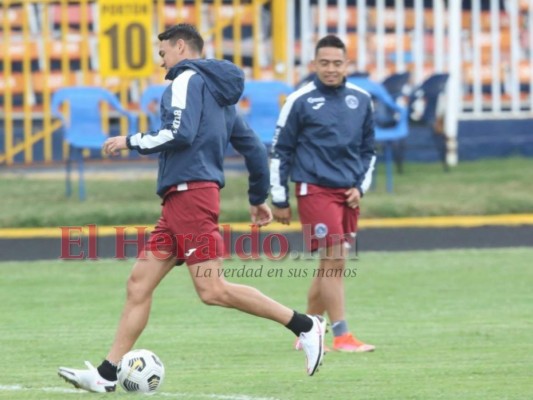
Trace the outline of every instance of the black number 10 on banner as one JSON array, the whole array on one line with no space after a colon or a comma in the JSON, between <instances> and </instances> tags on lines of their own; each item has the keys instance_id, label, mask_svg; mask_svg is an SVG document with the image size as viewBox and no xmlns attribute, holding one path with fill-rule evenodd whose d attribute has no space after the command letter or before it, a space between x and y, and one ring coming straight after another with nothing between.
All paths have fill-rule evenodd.
<instances>
[{"instance_id":1,"label":"black number 10 on banner","mask_svg":"<svg viewBox=\"0 0 533 400\"><path fill-rule=\"evenodd\" d=\"M150 76L153 72L152 45L152 0L100 0L99 5L99 67L102 76L141 77Z\"/></svg>"}]
</instances>

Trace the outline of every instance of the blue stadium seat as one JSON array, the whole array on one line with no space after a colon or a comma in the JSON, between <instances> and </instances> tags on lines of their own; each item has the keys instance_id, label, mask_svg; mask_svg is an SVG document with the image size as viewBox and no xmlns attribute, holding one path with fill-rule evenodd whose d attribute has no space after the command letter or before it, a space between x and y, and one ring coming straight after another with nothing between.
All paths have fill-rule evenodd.
<instances>
[{"instance_id":1,"label":"blue stadium seat","mask_svg":"<svg viewBox=\"0 0 533 400\"><path fill-rule=\"evenodd\" d=\"M410 72L403 72L401 73L395 73L389 76L382 81L382 85L384 86L387 91L395 101L404 94L404 90L409 81L410 77Z\"/></svg>"},{"instance_id":2,"label":"blue stadium seat","mask_svg":"<svg viewBox=\"0 0 533 400\"><path fill-rule=\"evenodd\" d=\"M410 124L416 126L422 126L431 132L433 140L437 150L439 158L443 165L445 171L449 170L446 161L446 138L445 134L436 128L437 120L437 108L440 95L444 92L449 75L445 73L432 75L421 84L413 89L409 97L409 116Z\"/></svg>"},{"instance_id":3,"label":"blue stadium seat","mask_svg":"<svg viewBox=\"0 0 533 400\"><path fill-rule=\"evenodd\" d=\"M410 77L410 72L400 72L392 74L383 80L382 84L390 95L394 101L398 102L399 99L406 95L405 91L407 87ZM397 169L398 174L403 172L403 158L405 151L405 139L401 139L393 144L393 156Z\"/></svg>"},{"instance_id":4,"label":"blue stadium seat","mask_svg":"<svg viewBox=\"0 0 533 400\"><path fill-rule=\"evenodd\" d=\"M280 81L271 80L269 81L249 81L245 82L244 92L241 99L246 99L249 104L249 109L243 113L244 118L250 126L257 134L263 143L270 146L273 138L283 99L293 91L292 87L285 83Z\"/></svg>"},{"instance_id":5,"label":"blue stadium seat","mask_svg":"<svg viewBox=\"0 0 533 400\"><path fill-rule=\"evenodd\" d=\"M393 192L393 144L405 138L409 134L408 117L408 113L407 109L397 104L390 95L382 84L373 81L366 77L349 77L348 82L352 83L369 93L375 101L375 132L376 142L382 143L383 147L385 161L387 182L386 181L387 192Z\"/></svg>"},{"instance_id":6,"label":"blue stadium seat","mask_svg":"<svg viewBox=\"0 0 533 400\"><path fill-rule=\"evenodd\" d=\"M437 107L439 96L445 89L449 74L445 73L440 74L435 74L431 76L418 86L414 88L409 97L410 119L414 122L430 125L435 123L437 116ZM415 108L419 108L423 110L418 116ZM416 106L417 101L424 104L420 107Z\"/></svg>"},{"instance_id":7,"label":"blue stadium seat","mask_svg":"<svg viewBox=\"0 0 533 400\"><path fill-rule=\"evenodd\" d=\"M102 129L102 122L101 103L106 102L119 113L128 117L130 130L136 131L136 116L124 109L115 95L104 88L79 86L61 88L53 94L51 107L53 116L62 120L63 124L64 139L70 146L69 156L66 162L66 197L71 196L71 164L73 160L78 161L79 171L79 198L83 201L86 197L83 173L84 174L83 149L100 149L108 136ZM60 107L66 101L69 105L69 119L61 112Z\"/></svg>"}]
</instances>

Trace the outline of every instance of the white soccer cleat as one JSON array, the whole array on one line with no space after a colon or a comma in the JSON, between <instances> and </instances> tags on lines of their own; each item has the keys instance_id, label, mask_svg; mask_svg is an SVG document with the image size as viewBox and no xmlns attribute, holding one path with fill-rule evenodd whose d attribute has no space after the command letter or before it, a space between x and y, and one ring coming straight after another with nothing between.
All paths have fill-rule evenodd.
<instances>
[{"instance_id":1,"label":"white soccer cleat","mask_svg":"<svg viewBox=\"0 0 533 400\"><path fill-rule=\"evenodd\" d=\"M298 351L302 351L303 349L299 339L297 337L293 345L294 350ZM327 353L331 351L331 349L326 345L324 345L324 353ZM326 334L328 332L327 328L326 330Z\"/></svg>"},{"instance_id":2,"label":"white soccer cleat","mask_svg":"<svg viewBox=\"0 0 533 400\"><path fill-rule=\"evenodd\" d=\"M115 392L117 381L109 381L103 378L99 375L98 371L90 362L86 361L85 363L88 369L76 369L60 367L58 371L58 375L77 388L92 392L104 393L107 392Z\"/></svg>"},{"instance_id":3,"label":"white soccer cleat","mask_svg":"<svg viewBox=\"0 0 533 400\"><path fill-rule=\"evenodd\" d=\"M326 320L320 316L313 316L309 315L313 322L313 325L310 331L301 333L299 337L299 343L306 355L307 361L307 372L309 376L312 376L318 369L322 362L324 354L324 340L326 329Z\"/></svg>"}]
</instances>

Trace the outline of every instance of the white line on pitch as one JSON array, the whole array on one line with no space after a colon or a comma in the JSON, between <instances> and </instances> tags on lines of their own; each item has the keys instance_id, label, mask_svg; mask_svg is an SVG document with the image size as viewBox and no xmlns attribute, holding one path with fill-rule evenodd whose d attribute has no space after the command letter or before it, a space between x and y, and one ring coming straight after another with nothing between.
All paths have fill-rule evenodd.
<instances>
[{"instance_id":1,"label":"white line on pitch","mask_svg":"<svg viewBox=\"0 0 533 400\"><path fill-rule=\"evenodd\" d=\"M174 393L169 393L163 392L158 394L161 396L168 397L174 397L176 398L188 396L198 397L210 399L223 400L279 400L271 397L266 398L264 397L259 397L244 395L236 395L238 394L230 395L208 394L196 394Z\"/></svg>"},{"instance_id":2,"label":"white line on pitch","mask_svg":"<svg viewBox=\"0 0 533 400\"><path fill-rule=\"evenodd\" d=\"M76 389L65 388L55 387L44 387L40 388L34 387L25 387L21 385L0 385L0 391L42 391L46 392L65 393L76 393L78 394L83 393L87 393Z\"/></svg>"},{"instance_id":3,"label":"white line on pitch","mask_svg":"<svg viewBox=\"0 0 533 400\"><path fill-rule=\"evenodd\" d=\"M219 400L279 400L271 397L258 397L246 395L233 394L233 395L208 394L196 393L175 393L161 392L156 394L156 396L171 398L201 398ZM26 387L16 384L18 385L0 385L0 391L9 392L34 391L40 391L52 393L60 393L83 394L88 393L84 391L76 389L57 387Z\"/></svg>"}]
</instances>

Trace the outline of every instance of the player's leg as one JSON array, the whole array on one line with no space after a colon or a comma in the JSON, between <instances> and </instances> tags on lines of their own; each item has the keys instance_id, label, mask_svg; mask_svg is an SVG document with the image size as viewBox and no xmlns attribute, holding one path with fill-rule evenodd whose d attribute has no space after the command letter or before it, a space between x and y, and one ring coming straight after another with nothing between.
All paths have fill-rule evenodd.
<instances>
[{"instance_id":1,"label":"player's leg","mask_svg":"<svg viewBox=\"0 0 533 400\"><path fill-rule=\"evenodd\" d=\"M325 249L321 249L321 262L313 283L317 285L320 296L321 303L323 304L328 315L331 323L345 319L344 290L344 270L345 266L344 247L343 243L337 243Z\"/></svg>"},{"instance_id":2,"label":"player's leg","mask_svg":"<svg viewBox=\"0 0 533 400\"><path fill-rule=\"evenodd\" d=\"M333 346L333 350L348 352L367 352L375 350L375 346L361 342L349 331L348 324L345 318L345 306L344 273L346 262L346 249L343 243L329 248L323 252L324 256L319 273L317 277L321 300L324 304L330 320L334 337Z\"/></svg>"},{"instance_id":3,"label":"player's leg","mask_svg":"<svg viewBox=\"0 0 533 400\"><path fill-rule=\"evenodd\" d=\"M127 293L126 300L113 343L106 359L116 365L125 353L132 349L136 341L146 326L149 317L151 306L153 293L155 289L175 264L175 256L170 253L163 253L159 252L156 254L147 250L145 258L141 258L137 260L129 277L127 283Z\"/></svg>"},{"instance_id":4,"label":"player's leg","mask_svg":"<svg viewBox=\"0 0 533 400\"><path fill-rule=\"evenodd\" d=\"M249 286L232 283L225 280L222 273L222 259L214 259L190 265L189 270L197 293L201 300L206 304L238 309L239 310L257 316L273 320L284 325L288 324L293 314L293 311L261 293L258 289Z\"/></svg>"},{"instance_id":5,"label":"player's leg","mask_svg":"<svg viewBox=\"0 0 533 400\"><path fill-rule=\"evenodd\" d=\"M63 367L59 368L58 374L68 382L81 389L93 392L109 392L115 390L117 381L116 371L118 363L124 354L131 350L136 341L146 326L150 311L153 292L159 283L175 264L175 256L169 252L165 257L161 258L161 253L155 254L148 250L143 257L138 259L135 264L127 282L127 295L121 318L120 318L114 341L106 358L97 369L86 361L87 369L76 369Z\"/></svg>"},{"instance_id":6,"label":"player's leg","mask_svg":"<svg viewBox=\"0 0 533 400\"><path fill-rule=\"evenodd\" d=\"M312 278L311 285L308 292L307 301L307 314L312 315L324 315L326 312L326 304L322 296L322 288L323 279L322 275L325 267L324 264L325 262L322 258L319 262L319 268L313 272L314 277ZM301 345L298 339L297 339L293 347L297 350L302 350ZM330 351L326 345L325 350L326 352Z\"/></svg>"},{"instance_id":7,"label":"player's leg","mask_svg":"<svg viewBox=\"0 0 533 400\"><path fill-rule=\"evenodd\" d=\"M315 315L322 315L326 312L326 308L322 299L320 288L320 277L316 276L312 278L311 285L308 292L307 301L307 313ZM323 269L323 260L320 259L318 269L319 270Z\"/></svg>"},{"instance_id":8,"label":"player's leg","mask_svg":"<svg viewBox=\"0 0 533 400\"><path fill-rule=\"evenodd\" d=\"M344 312L342 312L342 319L340 315L338 317L331 315L332 328L334 336L334 342L333 346L334 350L348 352L367 352L375 350L375 346L364 343L356 338L348 329L348 325L344 317ZM352 243L357 228L359 212L359 208L353 209L347 206L344 206L343 211L343 221L342 219L344 237L346 241L343 245L347 245ZM343 272L346 264L347 248L343 246ZM344 276L342 280L344 283Z\"/></svg>"},{"instance_id":9,"label":"player's leg","mask_svg":"<svg viewBox=\"0 0 533 400\"><path fill-rule=\"evenodd\" d=\"M336 317L343 313L342 296L342 291L335 293L337 287L342 288L342 280L336 279L328 286L329 278L341 275L344 267L342 250L343 234L342 220L344 204L344 199L342 193L331 192L330 190L307 184L305 194L302 194L301 186L297 187L299 216L303 227L311 234L311 239L305 241L309 251L319 251L320 257L318 268L313 270L311 283L307 297L307 311L311 313L322 314L326 311Z\"/></svg>"},{"instance_id":10,"label":"player's leg","mask_svg":"<svg viewBox=\"0 0 533 400\"><path fill-rule=\"evenodd\" d=\"M255 316L272 320L281 324L288 328L297 336L307 357L307 373L313 376L322 362L324 351L324 339L326 324L324 319L319 316L310 316L296 312L265 295L255 288L250 286L227 282L223 276L221 259L212 259L188 265L190 274L199 297L205 304L233 308Z\"/></svg>"},{"instance_id":11,"label":"player's leg","mask_svg":"<svg viewBox=\"0 0 533 400\"><path fill-rule=\"evenodd\" d=\"M312 251L319 250L321 257L319 267L313 274L313 278L308 294L308 312L327 313L333 328L335 349L345 351L371 351L375 347L358 341L349 333L345 315L344 272L346 265L346 258L345 237L357 230L357 223L358 211L346 206L345 201L344 191L317 189L308 185L308 191L304 196L299 192L298 199L299 214L303 226L307 225L313 239L309 241ZM299 350L299 343L294 346Z\"/></svg>"},{"instance_id":12,"label":"player's leg","mask_svg":"<svg viewBox=\"0 0 533 400\"><path fill-rule=\"evenodd\" d=\"M233 308L256 316L273 320L285 326L301 339L307 358L307 373L312 376L322 361L324 336L326 323L322 317L313 317L295 312L263 294L255 288L249 286L230 283L224 279L221 258L224 253L224 243L218 229L219 197L219 188L202 187L180 192L168 198L169 225L174 233L181 239L177 242L182 244L183 250L194 286L200 298L205 304Z\"/></svg>"},{"instance_id":13,"label":"player's leg","mask_svg":"<svg viewBox=\"0 0 533 400\"><path fill-rule=\"evenodd\" d=\"M60 367L58 373L64 379L78 388L93 392L107 392L115 390L117 379L117 365L123 355L131 349L147 324L150 311L153 292L160 282L175 264L177 251L176 243L168 229L166 218L161 218L146 245L145 249L141 251L127 282L127 293L126 300L113 343L105 360L96 368L86 361L87 369L76 369Z\"/></svg>"}]
</instances>

